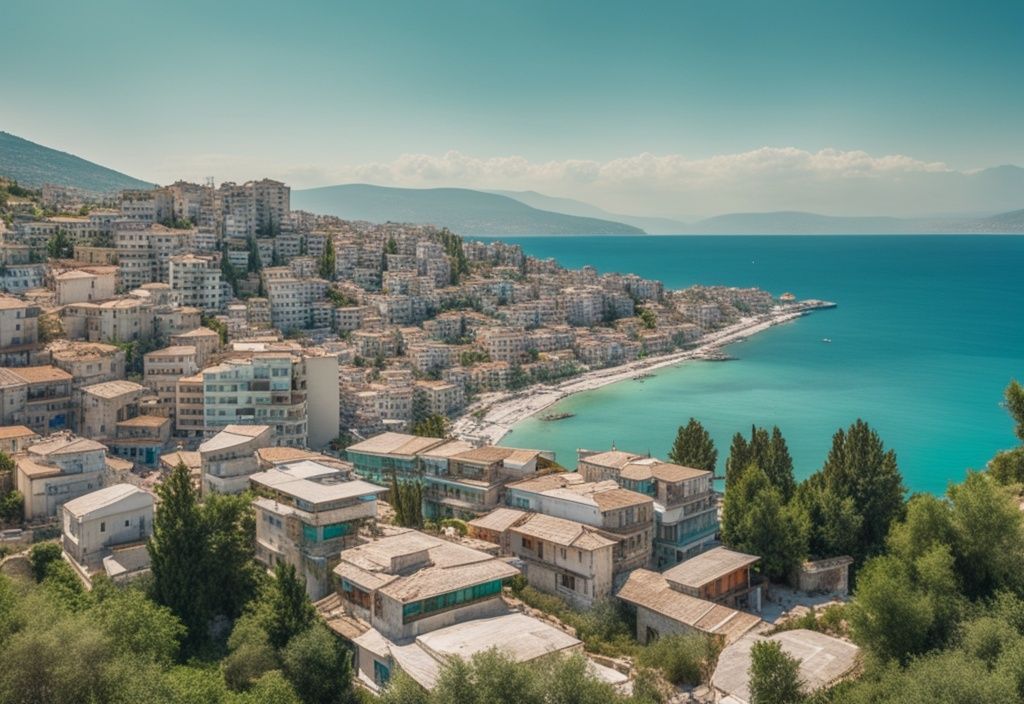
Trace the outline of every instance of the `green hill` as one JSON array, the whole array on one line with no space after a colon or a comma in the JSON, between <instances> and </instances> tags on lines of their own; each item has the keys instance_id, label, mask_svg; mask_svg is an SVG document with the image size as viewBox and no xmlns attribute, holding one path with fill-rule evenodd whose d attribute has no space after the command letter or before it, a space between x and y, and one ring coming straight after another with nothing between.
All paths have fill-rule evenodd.
<instances>
[{"instance_id":1,"label":"green hill","mask_svg":"<svg viewBox=\"0 0 1024 704\"><path fill-rule=\"evenodd\" d=\"M52 149L4 132L0 131L0 175L12 178L22 185L37 188L47 183L74 187L97 193L101 193L127 189L140 189L151 188L154 184L148 183L67 153Z\"/></svg>"},{"instance_id":2,"label":"green hill","mask_svg":"<svg viewBox=\"0 0 1024 704\"><path fill-rule=\"evenodd\" d=\"M383 187L364 184L346 184L291 192L291 208L356 220L388 222L428 223L449 228L461 234L480 235L543 234L643 234L643 230L618 222L598 218L574 216L537 209L509 197L469 189L451 188L417 189Z\"/></svg>"}]
</instances>

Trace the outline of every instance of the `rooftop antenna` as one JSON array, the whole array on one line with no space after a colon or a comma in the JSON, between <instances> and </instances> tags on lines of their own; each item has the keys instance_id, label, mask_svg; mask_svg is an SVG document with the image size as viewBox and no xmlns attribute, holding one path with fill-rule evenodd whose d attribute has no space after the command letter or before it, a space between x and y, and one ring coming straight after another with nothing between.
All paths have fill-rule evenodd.
<instances>
[{"instance_id":1,"label":"rooftop antenna","mask_svg":"<svg viewBox=\"0 0 1024 704\"><path fill-rule=\"evenodd\" d=\"M205 177L205 184L207 188L213 189L214 187L214 177L212 176L209 176Z\"/></svg>"}]
</instances>

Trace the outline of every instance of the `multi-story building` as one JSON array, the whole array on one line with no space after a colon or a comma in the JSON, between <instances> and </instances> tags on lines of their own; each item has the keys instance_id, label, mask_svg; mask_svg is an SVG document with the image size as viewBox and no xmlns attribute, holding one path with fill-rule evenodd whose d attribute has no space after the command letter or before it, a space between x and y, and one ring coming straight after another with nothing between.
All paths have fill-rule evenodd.
<instances>
[{"instance_id":1,"label":"multi-story building","mask_svg":"<svg viewBox=\"0 0 1024 704\"><path fill-rule=\"evenodd\" d=\"M576 472L546 475L506 485L506 503L514 508L536 512L585 524L601 530L602 535L617 542L613 555L613 568L616 575L647 565L650 560L654 527L654 506L651 497L621 488L614 482L587 482Z\"/></svg>"},{"instance_id":2,"label":"multi-story building","mask_svg":"<svg viewBox=\"0 0 1024 704\"><path fill-rule=\"evenodd\" d=\"M256 559L268 568L282 562L294 566L298 574L305 579L307 593L314 600L324 597L330 589L330 572L338 562L341 551L358 543L361 526L376 519L376 497L387 490L359 479L351 480L345 471L311 460L301 460L277 465L249 477L250 485L259 497L253 501L256 512Z\"/></svg>"},{"instance_id":3,"label":"multi-story building","mask_svg":"<svg viewBox=\"0 0 1024 704\"><path fill-rule=\"evenodd\" d=\"M165 416L140 415L115 423L113 435L103 439L109 450L110 454L143 467L154 468L158 466L162 455L166 452L170 444L172 422Z\"/></svg>"},{"instance_id":4,"label":"multi-story building","mask_svg":"<svg viewBox=\"0 0 1024 704\"><path fill-rule=\"evenodd\" d=\"M207 313L216 313L223 310L227 293L231 289L222 282L220 263L217 257L191 254L182 254L170 258L169 267L169 282L174 300L177 304L195 307Z\"/></svg>"},{"instance_id":5,"label":"multi-story building","mask_svg":"<svg viewBox=\"0 0 1024 704\"><path fill-rule=\"evenodd\" d=\"M116 291L116 270L112 267L97 268L89 271L78 269L63 272L54 276L56 299L57 305L105 300L114 296Z\"/></svg>"},{"instance_id":6,"label":"multi-story building","mask_svg":"<svg viewBox=\"0 0 1024 704\"><path fill-rule=\"evenodd\" d=\"M188 438L203 438L205 431L204 392L203 375L198 373L193 375L179 377L175 384L174 433L179 437Z\"/></svg>"},{"instance_id":7,"label":"multi-story building","mask_svg":"<svg viewBox=\"0 0 1024 704\"><path fill-rule=\"evenodd\" d=\"M38 306L32 305L13 297L0 295L0 366L24 366L32 363L38 347L38 321L40 310Z\"/></svg>"},{"instance_id":8,"label":"multi-story building","mask_svg":"<svg viewBox=\"0 0 1024 704\"><path fill-rule=\"evenodd\" d=\"M143 383L157 394L159 406L174 411L177 400L178 380L183 377L194 376L199 370L197 348L192 345L175 345L144 354Z\"/></svg>"},{"instance_id":9,"label":"multi-story building","mask_svg":"<svg viewBox=\"0 0 1024 704\"><path fill-rule=\"evenodd\" d=\"M44 366L9 368L0 368L0 420L5 425L26 425L40 434L44 434L73 427L75 406L72 397L72 376L63 370L48 365Z\"/></svg>"},{"instance_id":10,"label":"multi-story building","mask_svg":"<svg viewBox=\"0 0 1024 704\"><path fill-rule=\"evenodd\" d=\"M147 389L140 384L125 380L103 382L84 387L80 391L81 398L80 417L78 424L80 435L94 439L104 439L114 435L117 423L134 418L140 414L140 402Z\"/></svg>"},{"instance_id":11,"label":"multi-story building","mask_svg":"<svg viewBox=\"0 0 1024 704\"><path fill-rule=\"evenodd\" d=\"M465 391L462 386L445 381L437 380L417 380L415 384L415 395L419 397L428 413L444 416L450 416L462 408L465 404Z\"/></svg>"},{"instance_id":12,"label":"multi-story building","mask_svg":"<svg viewBox=\"0 0 1024 704\"><path fill-rule=\"evenodd\" d=\"M328 284L326 280L317 278L301 279L289 277L267 280L265 285L271 310L271 318L273 326L285 331L298 330L313 327L332 327L334 318L334 308L324 299Z\"/></svg>"},{"instance_id":13,"label":"multi-story building","mask_svg":"<svg viewBox=\"0 0 1024 704\"><path fill-rule=\"evenodd\" d=\"M125 362L125 352L117 346L103 343L62 340L56 340L48 345L47 349L52 365L72 375L75 386L80 387L107 381L112 381L125 378L126 373Z\"/></svg>"},{"instance_id":14,"label":"multi-story building","mask_svg":"<svg viewBox=\"0 0 1024 704\"><path fill-rule=\"evenodd\" d=\"M36 443L40 438L39 434L25 426L19 425L12 426L0 426L0 451L9 455L13 455L23 451L29 446Z\"/></svg>"},{"instance_id":15,"label":"multi-story building","mask_svg":"<svg viewBox=\"0 0 1024 704\"><path fill-rule=\"evenodd\" d=\"M202 371L204 390L204 414L206 434L209 435L228 425L249 424L265 424L273 427L273 444L305 447L308 439L307 390L306 368L302 358L287 352L266 352L245 359L233 358ZM336 378L328 392L336 394L338 388Z\"/></svg>"},{"instance_id":16,"label":"multi-story building","mask_svg":"<svg viewBox=\"0 0 1024 704\"><path fill-rule=\"evenodd\" d=\"M196 352L195 363L201 367L205 366L218 351L221 345L220 337L218 333L207 327L199 327L192 330L171 335L169 341L171 346L193 346Z\"/></svg>"},{"instance_id":17,"label":"multi-story building","mask_svg":"<svg viewBox=\"0 0 1024 704\"><path fill-rule=\"evenodd\" d=\"M25 520L34 521L55 517L62 505L71 500L101 488L106 464L106 447L99 442L66 434L60 434L27 448L25 453L16 457L16 484L24 499Z\"/></svg>"},{"instance_id":18,"label":"multi-story building","mask_svg":"<svg viewBox=\"0 0 1024 704\"><path fill-rule=\"evenodd\" d=\"M717 506L711 472L664 462L658 459L616 450L601 453L579 452L578 471L588 481L614 481L624 488L653 497L656 519L656 530L654 540L654 564L659 567L672 565L697 554L714 544L718 530Z\"/></svg>"},{"instance_id":19,"label":"multi-story building","mask_svg":"<svg viewBox=\"0 0 1024 704\"><path fill-rule=\"evenodd\" d=\"M760 561L760 557L731 550L724 547L717 547L686 560L663 572L663 576L673 589L684 594L732 607L759 612L761 608L761 585L751 579L751 568Z\"/></svg>"},{"instance_id":20,"label":"multi-story building","mask_svg":"<svg viewBox=\"0 0 1024 704\"><path fill-rule=\"evenodd\" d=\"M89 493L69 501L62 506L62 545L64 553L84 574L91 574L101 569L105 558L112 554L116 547L143 544L152 533L154 510L154 500L151 494L130 484L115 484Z\"/></svg>"},{"instance_id":21,"label":"multi-story building","mask_svg":"<svg viewBox=\"0 0 1024 704\"><path fill-rule=\"evenodd\" d=\"M122 285L129 290L151 282L168 282L170 274L170 260L175 256L187 253L195 247L196 229L172 229L159 224L143 225L141 221L136 223L118 223L114 236Z\"/></svg>"},{"instance_id":22,"label":"multi-story building","mask_svg":"<svg viewBox=\"0 0 1024 704\"><path fill-rule=\"evenodd\" d=\"M256 453L258 449L271 445L272 429L265 425L228 425L214 436L201 444L199 448L202 474L202 493L220 493L229 494L240 493L249 487L249 477L259 471L259 461Z\"/></svg>"},{"instance_id":23,"label":"multi-story building","mask_svg":"<svg viewBox=\"0 0 1024 704\"><path fill-rule=\"evenodd\" d=\"M617 543L593 528L577 522L536 513L524 515L523 520L509 528L510 552L525 564L523 572L530 585L542 591L560 596L579 609L589 609L595 601L611 596L613 581L613 553Z\"/></svg>"}]
</instances>

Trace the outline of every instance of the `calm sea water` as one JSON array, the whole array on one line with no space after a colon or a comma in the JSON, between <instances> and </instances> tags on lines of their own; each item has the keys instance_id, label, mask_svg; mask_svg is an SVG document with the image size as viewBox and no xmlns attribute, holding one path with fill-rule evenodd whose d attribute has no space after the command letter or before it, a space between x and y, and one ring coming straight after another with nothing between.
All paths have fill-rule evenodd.
<instances>
[{"instance_id":1,"label":"calm sea water","mask_svg":"<svg viewBox=\"0 0 1024 704\"><path fill-rule=\"evenodd\" d=\"M877 429L888 447L895 448L906 485L913 491L943 492L948 482L961 480L967 468L981 468L996 451L1015 444L1011 421L1000 404L1002 391L1011 378L1024 379L1024 237L938 236L576 237L502 237L522 245L529 255L555 258L568 268L592 264L602 271L632 272L661 280L672 289L698 283L761 287L776 294L791 291L801 298L824 298L840 304L730 346L735 362L691 362L661 371L644 382L628 381L568 398L552 410L577 414L572 418L552 423L529 419L518 425L502 444L553 449L563 464L575 466L575 448L606 449L613 441L619 448L665 456L678 426L694 415L709 429L719 448L719 470L723 469L731 434L755 424L780 426L789 443L799 478L821 468L834 431L861 416Z\"/></svg>"}]
</instances>

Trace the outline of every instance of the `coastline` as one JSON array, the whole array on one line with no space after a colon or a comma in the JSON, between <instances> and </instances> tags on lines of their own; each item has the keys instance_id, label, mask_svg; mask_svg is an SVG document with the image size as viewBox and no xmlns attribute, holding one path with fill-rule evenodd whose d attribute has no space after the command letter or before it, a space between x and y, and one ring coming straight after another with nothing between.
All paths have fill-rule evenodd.
<instances>
[{"instance_id":1,"label":"coastline","mask_svg":"<svg viewBox=\"0 0 1024 704\"><path fill-rule=\"evenodd\" d=\"M538 384L516 392L499 391L483 394L465 409L462 416L452 423L452 433L455 437L495 445L511 431L514 425L546 409L571 395L632 379L638 374L697 359L705 359L721 350L725 346L778 325L800 318L816 310L834 308L837 304L825 301L810 300L778 307L770 313L743 318L731 325L706 335L692 348L646 358L623 365L592 370L553 385ZM473 418L479 411L486 411L481 419Z\"/></svg>"}]
</instances>

